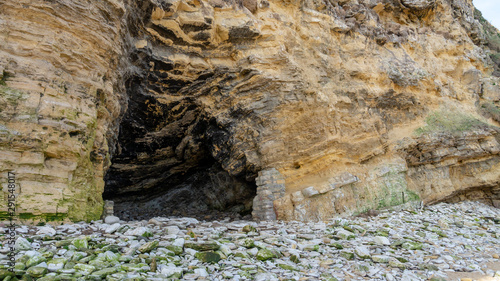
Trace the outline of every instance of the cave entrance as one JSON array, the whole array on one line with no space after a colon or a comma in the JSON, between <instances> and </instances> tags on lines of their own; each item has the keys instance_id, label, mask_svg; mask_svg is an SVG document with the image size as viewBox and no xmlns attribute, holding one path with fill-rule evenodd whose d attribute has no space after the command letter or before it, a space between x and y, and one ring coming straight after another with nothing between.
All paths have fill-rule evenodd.
<instances>
[{"instance_id":1,"label":"cave entrance","mask_svg":"<svg viewBox=\"0 0 500 281\"><path fill-rule=\"evenodd\" d=\"M484 204L500 208L500 185L486 185L484 186L478 186L469 188L465 190L456 191L447 197L440 200L436 202L431 202L434 204L442 202L449 203L456 203L464 201L469 201L480 202Z\"/></svg>"},{"instance_id":2,"label":"cave entrance","mask_svg":"<svg viewBox=\"0 0 500 281\"><path fill-rule=\"evenodd\" d=\"M167 167L156 166L157 170L152 167L137 167L125 176L114 164L107 174L105 191L103 195L104 200L110 200L114 202L114 215L124 220L139 220L148 219L158 216L168 217L173 216L192 217L205 220L219 220L227 218L234 219L251 219L252 201L255 196L255 184L244 179L232 176L215 161L205 160L200 165L164 179L161 175L170 174ZM152 186L144 189L148 184Z\"/></svg>"},{"instance_id":3,"label":"cave entrance","mask_svg":"<svg viewBox=\"0 0 500 281\"><path fill-rule=\"evenodd\" d=\"M128 107L119 126L120 130L113 152L112 163L105 177L105 188L102 199L114 201L114 214L124 220L138 220L147 219L157 216L189 216L204 219L219 219L226 216L235 219L250 216L252 209L252 201L255 196L256 190L254 166L246 164L246 157L235 157L240 154L233 142L230 124L222 124L206 113L189 97L178 99L163 99L159 96L152 95L148 89L147 79L151 79L153 74L149 73L148 78L137 76L127 80Z\"/></svg>"}]
</instances>

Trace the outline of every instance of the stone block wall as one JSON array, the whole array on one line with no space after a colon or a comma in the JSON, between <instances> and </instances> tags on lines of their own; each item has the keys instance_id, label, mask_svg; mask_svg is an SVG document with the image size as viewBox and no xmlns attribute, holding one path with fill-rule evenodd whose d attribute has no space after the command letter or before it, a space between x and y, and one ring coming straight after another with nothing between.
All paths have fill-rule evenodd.
<instances>
[{"instance_id":1,"label":"stone block wall","mask_svg":"<svg viewBox=\"0 0 500 281\"><path fill-rule=\"evenodd\" d=\"M253 207L252 216L254 220L276 220L276 213L274 209L274 200L284 197L285 193L285 182L284 178L279 171L274 168L270 168L272 169L263 170L258 173L258 177L256 178L257 190L257 194L253 202Z\"/></svg>"}]
</instances>

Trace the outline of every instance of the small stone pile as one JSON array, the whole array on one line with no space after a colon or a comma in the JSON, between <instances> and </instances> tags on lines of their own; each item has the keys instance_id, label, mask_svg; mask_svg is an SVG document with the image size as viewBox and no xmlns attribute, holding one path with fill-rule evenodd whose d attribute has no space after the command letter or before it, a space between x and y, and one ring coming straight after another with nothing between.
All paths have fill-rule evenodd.
<instances>
[{"instance_id":1,"label":"small stone pile","mask_svg":"<svg viewBox=\"0 0 500 281\"><path fill-rule=\"evenodd\" d=\"M114 214L114 202L109 200L105 200L104 203L103 213L101 218L105 218L109 216L113 216Z\"/></svg>"},{"instance_id":2,"label":"small stone pile","mask_svg":"<svg viewBox=\"0 0 500 281\"><path fill-rule=\"evenodd\" d=\"M331 280L465 280L469 279L500 280L500 209L474 202L463 202L455 204L439 204L416 211L382 212L374 216L347 218L334 218L324 222L234 221L201 221L191 218L169 218L159 217L144 221L118 221L115 217L102 221L51 226L21 226L16 229L18 234L15 246L17 253L14 273L9 273L7 263L9 250L3 242L0 251L0 280L113 280ZM0 234L5 234L8 228L2 227Z\"/></svg>"}]
</instances>

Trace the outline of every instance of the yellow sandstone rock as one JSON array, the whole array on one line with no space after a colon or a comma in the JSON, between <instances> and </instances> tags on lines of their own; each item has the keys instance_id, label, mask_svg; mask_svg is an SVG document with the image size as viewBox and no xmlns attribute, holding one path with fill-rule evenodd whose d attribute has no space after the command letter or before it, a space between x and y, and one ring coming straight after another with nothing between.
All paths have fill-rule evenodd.
<instances>
[{"instance_id":1,"label":"yellow sandstone rock","mask_svg":"<svg viewBox=\"0 0 500 281\"><path fill-rule=\"evenodd\" d=\"M376 209L470 199L498 205L500 194L500 136L499 81L485 45L488 39L471 2L433 1L281 1L253 0L235 1L104 1L79 3L63 0L56 3L25 0L1 3L0 66L2 73L0 89L0 170L17 172L19 210L27 217L46 214L55 219L87 220L100 218L104 197L115 201L115 210L143 216L198 213L211 209L249 213L254 198L264 198L261 205L273 211L277 219L325 220L337 213L353 214ZM274 168L285 181L279 184L262 175ZM283 194L266 190L269 182L285 188ZM256 189L256 178L263 181L262 189ZM7 200L3 201L2 210L6 212Z\"/></svg>"}]
</instances>

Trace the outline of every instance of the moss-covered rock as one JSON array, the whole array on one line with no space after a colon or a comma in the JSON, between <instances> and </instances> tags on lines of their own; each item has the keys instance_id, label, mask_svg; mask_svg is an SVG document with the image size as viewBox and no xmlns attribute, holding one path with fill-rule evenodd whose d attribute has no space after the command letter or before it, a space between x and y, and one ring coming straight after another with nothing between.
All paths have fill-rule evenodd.
<instances>
[{"instance_id":1,"label":"moss-covered rock","mask_svg":"<svg viewBox=\"0 0 500 281\"><path fill-rule=\"evenodd\" d=\"M84 275L88 275L95 271L96 269L97 268L91 265L85 264L76 264L74 267L75 270L77 270L77 272L81 272Z\"/></svg>"},{"instance_id":2,"label":"moss-covered rock","mask_svg":"<svg viewBox=\"0 0 500 281\"><path fill-rule=\"evenodd\" d=\"M330 245L330 246L335 247L337 249L343 249L343 245L339 243L335 243L335 242L331 244Z\"/></svg>"},{"instance_id":3,"label":"moss-covered rock","mask_svg":"<svg viewBox=\"0 0 500 281\"><path fill-rule=\"evenodd\" d=\"M100 278L97 280L101 280L105 278L109 275L117 272L118 270L118 268L116 267L108 267L110 268L106 268L93 272L90 276L90 277L95 278Z\"/></svg>"},{"instance_id":4,"label":"moss-covered rock","mask_svg":"<svg viewBox=\"0 0 500 281\"><path fill-rule=\"evenodd\" d=\"M348 260L353 260L355 256L354 253L345 251L342 251L340 254L341 257L343 257Z\"/></svg>"},{"instance_id":5,"label":"moss-covered rock","mask_svg":"<svg viewBox=\"0 0 500 281\"><path fill-rule=\"evenodd\" d=\"M179 246L171 245L166 246L167 249L171 251L176 255L179 255L183 253L183 247Z\"/></svg>"},{"instance_id":6,"label":"moss-covered rock","mask_svg":"<svg viewBox=\"0 0 500 281\"><path fill-rule=\"evenodd\" d=\"M121 264L121 269L130 272L135 272L133 271L140 272L145 272L149 270L149 266L147 264L143 263L124 263L126 264Z\"/></svg>"},{"instance_id":7,"label":"moss-covered rock","mask_svg":"<svg viewBox=\"0 0 500 281\"><path fill-rule=\"evenodd\" d=\"M256 230L253 226L249 225L245 225L242 229L242 231L247 233L250 232L256 232Z\"/></svg>"},{"instance_id":8,"label":"moss-covered rock","mask_svg":"<svg viewBox=\"0 0 500 281\"><path fill-rule=\"evenodd\" d=\"M206 252L197 252L195 255L195 257L199 260L203 262L210 263L216 263L220 261L221 259L220 255L214 252L208 251Z\"/></svg>"},{"instance_id":9,"label":"moss-covered rock","mask_svg":"<svg viewBox=\"0 0 500 281\"><path fill-rule=\"evenodd\" d=\"M31 267L39 264L46 261L46 258L41 255L33 255L26 263L26 267L30 268Z\"/></svg>"},{"instance_id":10,"label":"moss-covered rock","mask_svg":"<svg viewBox=\"0 0 500 281\"><path fill-rule=\"evenodd\" d=\"M187 241L184 245L185 248L190 248L199 251L214 251L219 249L221 247L215 241L207 242L200 242Z\"/></svg>"},{"instance_id":11,"label":"moss-covered rock","mask_svg":"<svg viewBox=\"0 0 500 281\"><path fill-rule=\"evenodd\" d=\"M13 278L14 274L15 273L8 271L10 270L4 269L0 269L0 279L2 280L7 277L10 276L12 276Z\"/></svg>"},{"instance_id":12,"label":"moss-covered rock","mask_svg":"<svg viewBox=\"0 0 500 281\"><path fill-rule=\"evenodd\" d=\"M295 263L300 263L300 259L298 255L291 255L290 257L290 261L294 262Z\"/></svg>"},{"instance_id":13,"label":"moss-covered rock","mask_svg":"<svg viewBox=\"0 0 500 281\"><path fill-rule=\"evenodd\" d=\"M290 265L284 264L279 263L278 266L283 269L293 271L298 271L300 270L295 267Z\"/></svg>"},{"instance_id":14,"label":"moss-covered rock","mask_svg":"<svg viewBox=\"0 0 500 281\"><path fill-rule=\"evenodd\" d=\"M264 261L275 258L276 256L276 254L272 251L268 249L260 249L257 253L256 258L259 260Z\"/></svg>"},{"instance_id":15,"label":"moss-covered rock","mask_svg":"<svg viewBox=\"0 0 500 281\"><path fill-rule=\"evenodd\" d=\"M389 266L393 267L394 268L399 268L403 269L406 268L406 265L398 260L396 259L390 259L389 262Z\"/></svg>"},{"instance_id":16,"label":"moss-covered rock","mask_svg":"<svg viewBox=\"0 0 500 281\"><path fill-rule=\"evenodd\" d=\"M87 249L88 247L88 237L82 236L84 237L79 237L72 240L71 244L75 246L78 249Z\"/></svg>"},{"instance_id":17,"label":"moss-covered rock","mask_svg":"<svg viewBox=\"0 0 500 281\"><path fill-rule=\"evenodd\" d=\"M32 277L37 278L44 276L46 273L47 275L47 268L43 267L34 266L29 268L28 267L27 274L28 274Z\"/></svg>"},{"instance_id":18,"label":"moss-covered rock","mask_svg":"<svg viewBox=\"0 0 500 281\"><path fill-rule=\"evenodd\" d=\"M423 246L423 244L419 242L409 241L402 243L401 247L408 250L422 250Z\"/></svg>"},{"instance_id":19,"label":"moss-covered rock","mask_svg":"<svg viewBox=\"0 0 500 281\"><path fill-rule=\"evenodd\" d=\"M47 267L49 271L56 271L64 268L64 266L66 263L67 259L63 258L57 258L53 259L48 262L47 263Z\"/></svg>"},{"instance_id":20,"label":"moss-covered rock","mask_svg":"<svg viewBox=\"0 0 500 281\"><path fill-rule=\"evenodd\" d=\"M238 243L244 247L249 248L251 248L255 247L255 243L254 239L248 238L246 239L242 239L244 240L238 241L240 242Z\"/></svg>"},{"instance_id":21,"label":"moss-covered rock","mask_svg":"<svg viewBox=\"0 0 500 281\"><path fill-rule=\"evenodd\" d=\"M138 251L142 253L147 253L151 251L157 247L158 247L159 243L157 240L152 241L148 242L147 243L138 248ZM182 254L182 249L181 252Z\"/></svg>"},{"instance_id":22,"label":"moss-covered rock","mask_svg":"<svg viewBox=\"0 0 500 281\"><path fill-rule=\"evenodd\" d=\"M17 262L15 265L14 269L17 270L22 270L26 269L26 267L25 263L21 262Z\"/></svg>"}]
</instances>

